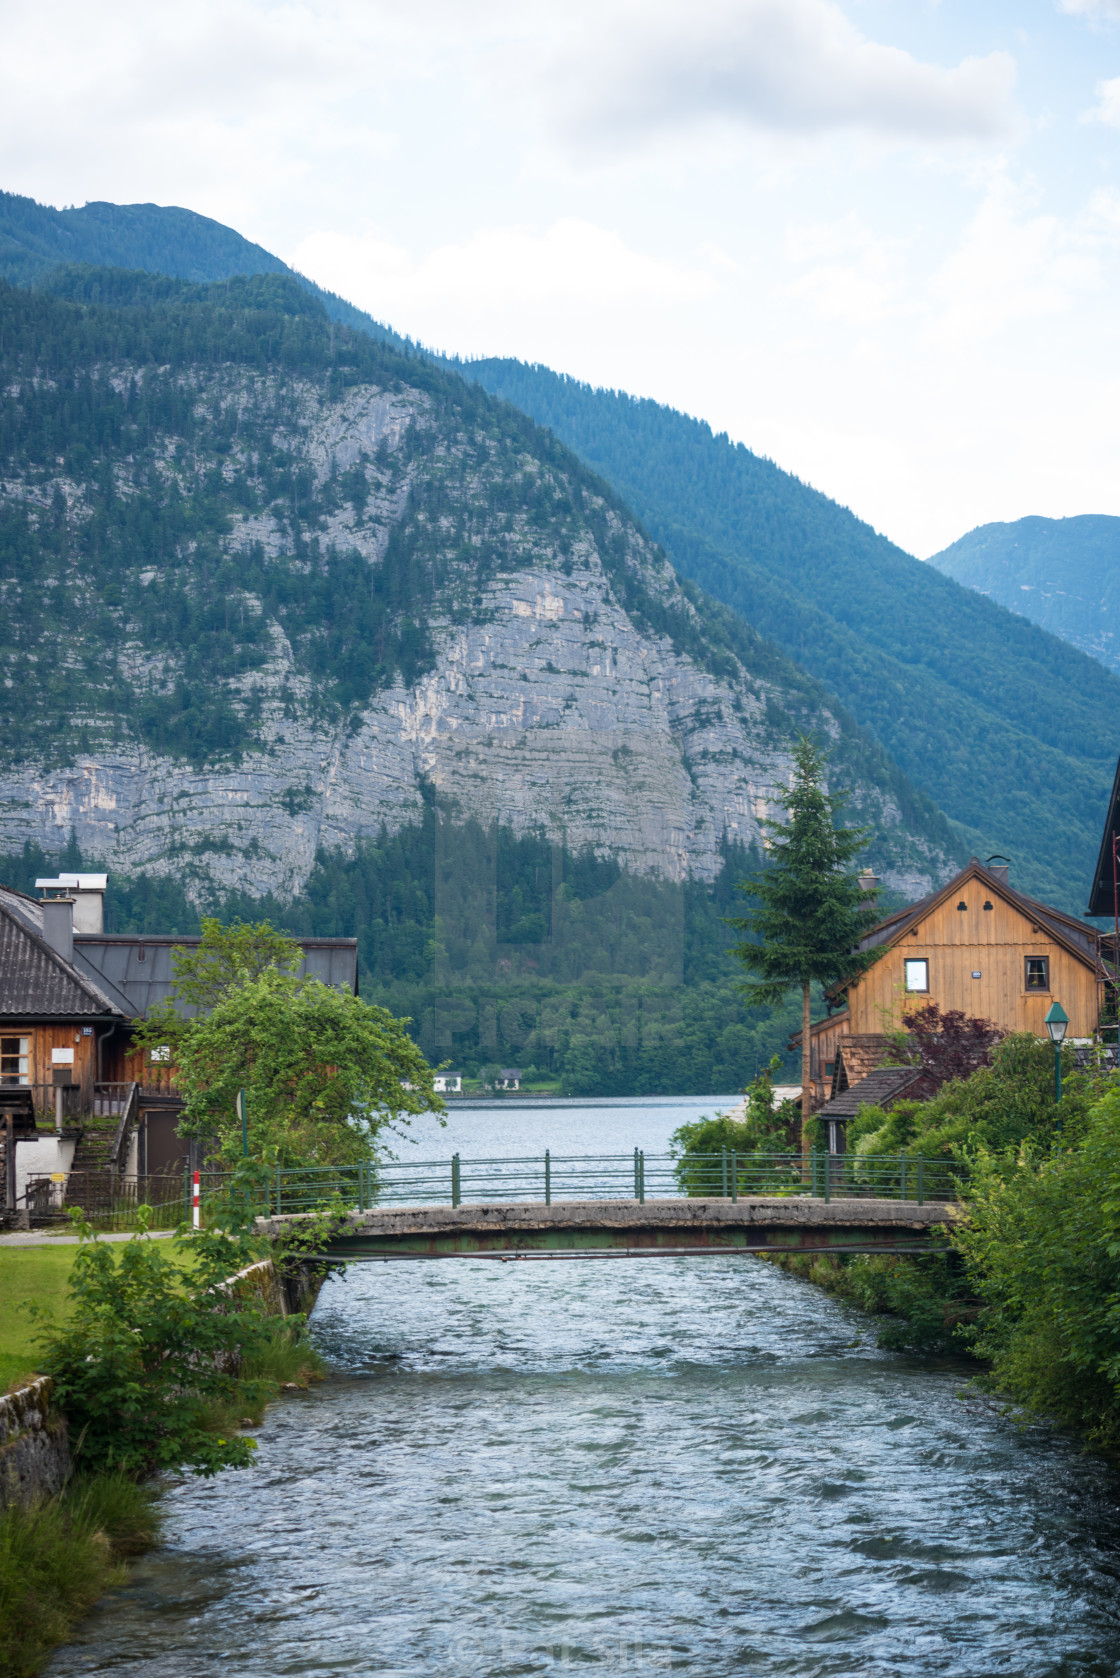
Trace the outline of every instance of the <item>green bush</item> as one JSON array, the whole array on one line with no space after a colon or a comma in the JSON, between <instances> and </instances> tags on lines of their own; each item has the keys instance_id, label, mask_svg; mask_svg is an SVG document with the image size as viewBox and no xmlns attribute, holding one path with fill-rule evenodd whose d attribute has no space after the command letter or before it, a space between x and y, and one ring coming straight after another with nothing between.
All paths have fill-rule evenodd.
<instances>
[{"instance_id":1,"label":"green bush","mask_svg":"<svg viewBox=\"0 0 1120 1678\"><path fill-rule=\"evenodd\" d=\"M673 1133L669 1144L676 1161L674 1170L679 1186L691 1197L722 1193L722 1167L713 1156L721 1156L724 1150L741 1162L739 1193L762 1192L767 1188L779 1189L801 1179L801 1166L791 1161L788 1167L776 1160L768 1161L767 1181L759 1181L758 1156L793 1155L797 1149L799 1110L793 1101L776 1102L772 1080L781 1062L776 1055L767 1069L757 1075L747 1090L744 1116L740 1120L724 1112L685 1123Z\"/></svg>"},{"instance_id":2,"label":"green bush","mask_svg":"<svg viewBox=\"0 0 1120 1678\"><path fill-rule=\"evenodd\" d=\"M1068 1143L1084 1133L1090 1110L1103 1089L1098 1073L1074 1071L1072 1049L1063 1050L1063 1092L1060 1106L1054 1101L1054 1054L1051 1046L1026 1033L1011 1034L993 1049L991 1066L945 1085L929 1102L901 1101L888 1114L877 1108L864 1108L849 1128L849 1149L864 1156L893 1155L905 1150L931 1157L942 1155L965 1161L977 1146L996 1151L1017 1148L1027 1140L1047 1148L1060 1131Z\"/></svg>"},{"instance_id":3,"label":"green bush","mask_svg":"<svg viewBox=\"0 0 1120 1678\"><path fill-rule=\"evenodd\" d=\"M1120 1448L1120 1089L1112 1088L1091 1110L1081 1139L1047 1154L1028 1143L1011 1155L982 1154L976 1159L968 1206L969 1222L954 1235L984 1306L972 1338L976 1351L991 1364L991 1385L1029 1413L1046 1416L1080 1431L1091 1444L1115 1454Z\"/></svg>"},{"instance_id":4,"label":"green bush","mask_svg":"<svg viewBox=\"0 0 1120 1678\"><path fill-rule=\"evenodd\" d=\"M170 1262L161 1244L148 1239L143 1229L130 1241L113 1247L99 1241L88 1225L80 1225L83 1242L70 1275L71 1314L64 1324L42 1326L40 1369L55 1381L54 1399L68 1420L76 1463L86 1473L122 1472L136 1478L183 1465L204 1476L251 1462L255 1441L214 1431L208 1421L214 1406L231 1406L242 1394L250 1404L259 1396L253 1383L238 1381L241 1358L255 1350L268 1332L261 1311L221 1291L221 1283L260 1255L245 1233L215 1228L187 1237L191 1262L185 1269Z\"/></svg>"}]
</instances>

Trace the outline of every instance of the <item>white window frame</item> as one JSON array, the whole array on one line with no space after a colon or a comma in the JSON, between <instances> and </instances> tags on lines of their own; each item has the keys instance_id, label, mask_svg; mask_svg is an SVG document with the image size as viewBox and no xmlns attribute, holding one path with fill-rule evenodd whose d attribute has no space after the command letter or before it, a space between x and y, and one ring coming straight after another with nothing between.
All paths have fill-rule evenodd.
<instances>
[{"instance_id":1,"label":"white window frame","mask_svg":"<svg viewBox=\"0 0 1120 1678\"><path fill-rule=\"evenodd\" d=\"M4 1034L4 1041L15 1042L18 1046L16 1054L3 1056L8 1060L14 1059L17 1063L16 1074L4 1073L2 1080L4 1087L25 1086L30 1083L30 1037L17 1033Z\"/></svg>"},{"instance_id":2,"label":"white window frame","mask_svg":"<svg viewBox=\"0 0 1120 1678\"><path fill-rule=\"evenodd\" d=\"M904 958L904 986L907 994L929 994L929 958ZM921 968L924 981L921 985L911 983L911 969Z\"/></svg>"}]
</instances>

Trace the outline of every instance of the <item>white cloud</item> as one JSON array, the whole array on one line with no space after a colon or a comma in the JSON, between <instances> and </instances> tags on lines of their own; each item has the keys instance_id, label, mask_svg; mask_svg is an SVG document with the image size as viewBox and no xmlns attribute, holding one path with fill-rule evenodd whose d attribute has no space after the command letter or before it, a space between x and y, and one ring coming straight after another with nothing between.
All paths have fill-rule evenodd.
<instances>
[{"instance_id":1,"label":"white cloud","mask_svg":"<svg viewBox=\"0 0 1120 1678\"><path fill-rule=\"evenodd\" d=\"M840 221L792 226L786 230L786 254L793 264L802 266L802 272L785 286L786 295L810 305L818 318L864 328L882 320L887 309L893 307L901 296L904 279L905 240L874 235L858 216L851 212Z\"/></svg>"},{"instance_id":2,"label":"white cloud","mask_svg":"<svg viewBox=\"0 0 1120 1678\"><path fill-rule=\"evenodd\" d=\"M866 39L831 0L640 0L618 0L580 28L577 37L542 61L538 79L553 125L571 147L586 151L605 143L626 145L671 129L722 122L787 133L814 133L846 127L906 139L989 139L1011 129L1014 62L1006 52L966 58L952 68L920 62L903 50Z\"/></svg>"},{"instance_id":3,"label":"white cloud","mask_svg":"<svg viewBox=\"0 0 1120 1678\"><path fill-rule=\"evenodd\" d=\"M1098 100L1098 104L1085 113L1082 121L1097 121L1120 128L1120 76L1098 82L1094 90Z\"/></svg>"},{"instance_id":4,"label":"white cloud","mask_svg":"<svg viewBox=\"0 0 1120 1678\"><path fill-rule=\"evenodd\" d=\"M1083 15L1093 17L1120 18L1120 0L1059 0L1059 9L1066 14Z\"/></svg>"},{"instance_id":5,"label":"white cloud","mask_svg":"<svg viewBox=\"0 0 1120 1678\"><path fill-rule=\"evenodd\" d=\"M557 315L604 321L619 313L698 302L718 289L714 272L727 265L720 252L707 253L703 266L680 266L661 261L628 247L619 234L576 218L562 218L543 232L529 226L483 229L464 242L441 245L418 257L376 231L358 235L323 230L304 239L290 256L294 267L431 346L474 353L509 353L515 350L519 334L539 334L541 322ZM544 353L522 347L518 354Z\"/></svg>"},{"instance_id":6,"label":"white cloud","mask_svg":"<svg viewBox=\"0 0 1120 1678\"><path fill-rule=\"evenodd\" d=\"M995 334L1006 334L1022 323L1067 314L1078 298L1102 285L1101 252L1116 241L1109 223L1110 205L1098 195L1081 214L1064 219L1056 215L1032 213L1025 197L1001 174L996 177L956 248L930 279L928 332L937 341L962 347Z\"/></svg>"}]
</instances>

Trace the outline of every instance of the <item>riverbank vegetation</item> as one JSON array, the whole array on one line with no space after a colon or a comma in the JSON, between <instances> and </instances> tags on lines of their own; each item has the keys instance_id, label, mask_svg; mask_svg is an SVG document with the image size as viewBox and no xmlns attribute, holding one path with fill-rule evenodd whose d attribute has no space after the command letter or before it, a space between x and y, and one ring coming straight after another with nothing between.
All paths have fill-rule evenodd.
<instances>
[{"instance_id":1,"label":"riverbank vegetation","mask_svg":"<svg viewBox=\"0 0 1120 1678\"><path fill-rule=\"evenodd\" d=\"M270 1317L257 1294L228 1281L269 1252L266 1244L252 1234L242 1209L234 1197L201 1233L182 1229L172 1241L147 1239L143 1225L129 1242L108 1244L82 1224L80 1247L34 1249L53 1296L20 1313L26 1345L12 1355L53 1382L52 1400L66 1419L75 1475L62 1493L30 1507L10 1507L0 1515L0 1678L28 1678L103 1592L124 1578L124 1563L156 1540L158 1475L184 1469L205 1476L251 1463L256 1443L244 1430L260 1421L266 1404L283 1386L304 1386L324 1373L299 1316Z\"/></svg>"},{"instance_id":2,"label":"riverbank vegetation","mask_svg":"<svg viewBox=\"0 0 1120 1678\"><path fill-rule=\"evenodd\" d=\"M0 1515L0 1678L27 1678L39 1671L52 1649L66 1638L73 1626L105 1592L124 1581L126 1561L150 1547L158 1536L160 1517L155 1489L119 1472L108 1475L79 1475L57 1496L30 1508L12 1507Z\"/></svg>"},{"instance_id":3,"label":"riverbank vegetation","mask_svg":"<svg viewBox=\"0 0 1120 1678\"><path fill-rule=\"evenodd\" d=\"M1024 1416L1048 1420L1073 1431L1087 1444L1116 1457L1120 1449L1120 1083L1100 1065L1077 1068L1071 1048L1063 1049L1062 1098L1056 1100L1053 1048L1024 1033L978 1045L982 1032L971 1031L973 1057L989 1060L967 1076L950 1078L925 1101L902 1101L889 1112L865 1107L849 1129L850 1168L902 1152L948 1162L960 1170L960 1201L946 1216L947 1249L940 1254L781 1258L783 1268L882 1318L880 1342L891 1349L969 1355L979 1363L978 1383ZM675 1134L679 1178L686 1187L695 1157L727 1147L743 1156L780 1147L790 1128L776 1108L766 1078L754 1085L742 1121L716 1117L685 1126Z\"/></svg>"}]
</instances>

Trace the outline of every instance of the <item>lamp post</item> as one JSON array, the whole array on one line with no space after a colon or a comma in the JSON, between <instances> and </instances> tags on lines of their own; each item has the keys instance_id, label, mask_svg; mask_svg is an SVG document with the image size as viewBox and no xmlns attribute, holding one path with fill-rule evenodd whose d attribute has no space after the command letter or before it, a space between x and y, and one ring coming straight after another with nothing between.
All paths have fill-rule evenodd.
<instances>
[{"instance_id":1,"label":"lamp post","mask_svg":"<svg viewBox=\"0 0 1120 1678\"><path fill-rule=\"evenodd\" d=\"M1055 1050L1055 1102L1061 1102L1061 1048L1069 1021L1069 1017L1059 1003L1054 1001L1043 1020ZM1060 1130L1060 1118L1057 1124Z\"/></svg>"}]
</instances>

